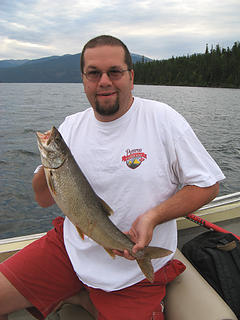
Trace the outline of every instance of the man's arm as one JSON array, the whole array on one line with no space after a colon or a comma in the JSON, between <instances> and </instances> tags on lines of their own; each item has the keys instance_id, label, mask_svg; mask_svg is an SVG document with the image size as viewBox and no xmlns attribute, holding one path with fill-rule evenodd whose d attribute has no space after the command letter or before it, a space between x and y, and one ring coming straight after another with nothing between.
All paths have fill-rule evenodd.
<instances>
[{"instance_id":1,"label":"man's arm","mask_svg":"<svg viewBox=\"0 0 240 320\"><path fill-rule=\"evenodd\" d=\"M35 196L35 199L41 207L48 207L54 204L55 202L51 195L50 191L49 191L47 183L43 166L42 166L36 174L35 173L32 182L32 184Z\"/></svg>"},{"instance_id":2,"label":"man's arm","mask_svg":"<svg viewBox=\"0 0 240 320\"><path fill-rule=\"evenodd\" d=\"M153 231L157 225L170 220L175 219L179 217L184 216L195 211L204 205L208 203L216 197L219 191L219 185L217 182L215 185L208 187L204 188L195 186L185 186L174 195L159 205L147 211L138 217L133 223L131 228L128 233L132 239L136 244L133 248L133 252L137 252L138 250L143 248L149 244L152 239ZM114 252L125 257L129 259L133 259L133 257L129 255L128 251L125 251L123 255L119 252Z\"/></svg>"}]
</instances>

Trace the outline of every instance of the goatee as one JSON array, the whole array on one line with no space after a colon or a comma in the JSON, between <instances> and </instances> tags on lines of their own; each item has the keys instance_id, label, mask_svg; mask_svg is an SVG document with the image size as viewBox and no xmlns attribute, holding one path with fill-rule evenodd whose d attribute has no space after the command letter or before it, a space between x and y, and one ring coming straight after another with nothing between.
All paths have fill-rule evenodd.
<instances>
[{"instance_id":1,"label":"goatee","mask_svg":"<svg viewBox=\"0 0 240 320\"><path fill-rule=\"evenodd\" d=\"M99 103L96 99L96 112L101 115L106 116L108 116L113 115L118 112L119 108L119 100L117 99L113 105L107 106L106 107L99 104Z\"/></svg>"}]
</instances>

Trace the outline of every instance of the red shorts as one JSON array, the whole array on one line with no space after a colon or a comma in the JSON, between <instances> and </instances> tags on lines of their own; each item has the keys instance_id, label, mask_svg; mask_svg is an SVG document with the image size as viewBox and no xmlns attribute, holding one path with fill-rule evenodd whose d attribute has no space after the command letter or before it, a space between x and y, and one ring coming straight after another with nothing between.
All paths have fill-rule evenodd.
<instances>
[{"instance_id":1,"label":"red shorts","mask_svg":"<svg viewBox=\"0 0 240 320\"><path fill-rule=\"evenodd\" d=\"M34 307L28 310L38 319L43 319L55 309L59 303L74 295L84 288L88 289L92 301L99 313L98 320L137 320L148 320L153 319L153 313L160 315L156 319L163 319L163 316L160 304L164 297L166 284L171 281L178 275L185 270L185 266L178 260L172 260L155 274L155 282L152 284L146 279L134 285L124 289L112 292L108 292L98 289L87 287L79 280L74 271L64 246L63 237L63 217L58 217L53 222L55 228L51 230L44 236L23 249L13 256L0 264L0 270L15 287Z\"/></svg>"}]
</instances>

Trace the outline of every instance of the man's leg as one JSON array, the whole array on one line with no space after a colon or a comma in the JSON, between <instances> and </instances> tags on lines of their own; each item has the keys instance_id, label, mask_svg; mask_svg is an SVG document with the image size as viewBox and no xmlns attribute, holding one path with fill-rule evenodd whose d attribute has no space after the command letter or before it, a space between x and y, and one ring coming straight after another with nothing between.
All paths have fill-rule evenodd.
<instances>
[{"instance_id":1,"label":"man's leg","mask_svg":"<svg viewBox=\"0 0 240 320\"><path fill-rule=\"evenodd\" d=\"M121 320L125 319L132 320L141 320L164 319L163 309L161 303L165 295L167 282L168 283L173 280L181 273L185 270L185 266L178 260L171 260L163 267L155 273L155 280L153 284L146 279L129 287L115 291L110 292L106 292L99 289L89 288L90 297L99 313L98 320Z\"/></svg>"},{"instance_id":2,"label":"man's leg","mask_svg":"<svg viewBox=\"0 0 240 320\"><path fill-rule=\"evenodd\" d=\"M53 220L55 228L49 231L46 235L27 246L11 257L0 264L0 320L6 319L6 315L17 310L27 308L30 313L38 319L42 319L55 310L64 303L69 303L78 304L87 309L87 311L94 315L96 312L88 297L88 293L74 271L64 246L63 237L63 218Z\"/></svg>"},{"instance_id":3,"label":"man's leg","mask_svg":"<svg viewBox=\"0 0 240 320\"><path fill-rule=\"evenodd\" d=\"M7 315L12 312L29 307L31 307L31 303L23 296L19 293L15 287L10 283L4 275L0 272L0 320L4 320L7 319Z\"/></svg>"},{"instance_id":4,"label":"man's leg","mask_svg":"<svg viewBox=\"0 0 240 320\"><path fill-rule=\"evenodd\" d=\"M10 313L23 309L28 308L33 306L23 295L21 295L18 291L8 280L0 271L0 320L7 320ZM82 289L79 293L67 299L61 303L61 305L66 303L69 304L79 305L85 309L97 320L97 311L91 301L88 293L86 289ZM58 307L57 309L61 306Z\"/></svg>"}]
</instances>

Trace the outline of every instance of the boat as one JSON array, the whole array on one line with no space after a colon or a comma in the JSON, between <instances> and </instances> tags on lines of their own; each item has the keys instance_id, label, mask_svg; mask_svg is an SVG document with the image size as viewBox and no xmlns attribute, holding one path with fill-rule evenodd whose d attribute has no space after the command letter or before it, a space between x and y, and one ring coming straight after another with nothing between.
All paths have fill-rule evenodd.
<instances>
[{"instance_id":1,"label":"boat","mask_svg":"<svg viewBox=\"0 0 240 320\"><path fill-rule=\"evenodd\" d=\"M200 233L206 231L206 229L185 218L179 218L177 222L179 237L179 245L174 257L183 262L186 266L186 270L167 286L167 292L164 303L165 307L165 320L171 320L237 320L237 318L231 309L225 302L207 282L192 265L181 252L181 248L183 244ZM233 233L239 236L240 230L240 192L239 192L215 198L214 200L194 213L198 217L220 226ZM0 263L24 247L45 234L44 232L37 234L0 240ZM47 320L93 320L93 317L85 310L79 306L69 305L66 304L59 310L55 313L48 316ZM26 310L22 310L9 315L9 319L14 320L32 320L34 319Z\"/></svg>"}]
</instances>

